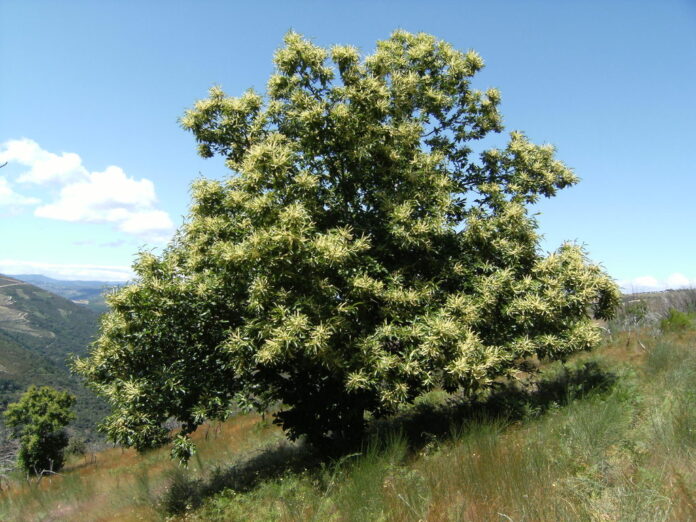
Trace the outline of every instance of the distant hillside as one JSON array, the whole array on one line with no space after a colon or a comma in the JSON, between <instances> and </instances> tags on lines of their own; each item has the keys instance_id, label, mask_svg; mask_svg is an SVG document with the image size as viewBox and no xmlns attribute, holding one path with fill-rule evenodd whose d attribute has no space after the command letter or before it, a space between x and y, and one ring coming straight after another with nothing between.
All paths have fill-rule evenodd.
<instances>
[{"instance_id":1,"label":"distant hillside","mask_svg":"<svg viewBox=\"0 0 696 522\"><path fill-rule=\"evenodd\" d=\"M96 422L106 413L105 405L90 392L69 372L67 359L71 354L85 355L97 331L98 313L28 283L0 275L0 409L4 409L7 403L16 400L29 385L48 385L68 390L78 397L76 409L79 415L74 427L92 439Z\"/></svg>"},{"instance_id":2,"label":"distant hillside","mask_svg":"<svg viewBox=\"0 0 696 522\"><path fill-rule=\"evenodd\" d=\"M615 332L647 327L657 327L661 319L665 318L671 309L692 313L696 311L696 289L682 289L651 292L645 292L629 294L623 294L622 303L615 318L608 325L610 330Z\"/></svg>"},{"instance_id":3,"label":"distant hillside","mask_svg":"<svg viewBox=\"0 0 696 522\"><path fill-rule=\"evenodd\" d=\"M42 289L80 304L100 313L105 311L107 307L105 303L103 294L111 288L123 285L123 283L108 281L70 281L53 279L42 275L34 274L21 274L19 275L11 275L12 278L29 283Z\"/></svg>"},{"instance_id":4,"label":"distant hillside","mask_svg":"<svg viewBox=\"0 0 696 522\"><path fill-rule=\"evenodd\" d=\"M696 289L681 289L677 290L671 290L625 294L624 299L624 303L634 303L640 301L645 302L649 311L658 316L663 316L667 314L670 309L677 309L683 311L692 311L696 310Z\"/></svg>"}]
</instances>

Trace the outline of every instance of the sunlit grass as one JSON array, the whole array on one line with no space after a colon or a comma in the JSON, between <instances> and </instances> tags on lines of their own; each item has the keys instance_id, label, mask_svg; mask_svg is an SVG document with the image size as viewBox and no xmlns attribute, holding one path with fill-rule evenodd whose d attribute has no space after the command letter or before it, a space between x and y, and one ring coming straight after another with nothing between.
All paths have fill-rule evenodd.
<instances>
[{"instance_id":1,"label":"sunlit grass","mask_svg":"<svg viewBox=\"0 0 696 522\"><path fill-rule=\"evenodd\" d=\"M657 337L634 332L616 336L596 353L577 358L565 367L557 363L544 368L539 385L523 388L507 387L475 403L453 403L441 391L431 394L393 420L376 424L370 437L360 450L351 450L340 458L324 459L303 446L284 443L281 432L256 416L241 416L225 423L201 427L196 436L200 450L187 469L178 468L165 449L140 455L130 450L109 449L95 456L72 460L62 475L33 486L18 478L0 500L0 520L316 520L358 521L371 520L683 520L696 519L696 334L690 330Z\"/></svg>"},{"instance_id":2,"label":"sunlit grass","mask_svg":"<svg viewBox=\"0 0 696 522\"><path fill-rule=\"evenodd\" d=\"M202 508L187 515L186 519L213 520L626 520L686 520L695 518L696 474L693 469L696 428L696 409L693 404L696 364L693 334L657 339L619 340L593 357L619 377L610 389L589 390L564 402L553 403L542 412L532 406L524 419L480 418L454 427L451 434L414 448L399 434L366 448L360 456L350 456L337 463L300 474L291 474L267 481L248 494L229 490L208 499Z\"/></svg>"},{"instance_id":3,"label":"sunlit grass","mask_svg":"<svg viewBox=\"0 0 696 522\"><path fill-rule=\"evenodd\" d=\"M172 473L176 472L178 465L170 459L167 449L140 454L132 450L113 448L70 460L59 476L41 478L39 482L16 476L0 497L0 520L115 520L153 520L161 518L160 500L169 486ZM255 415L246 415L225 423L218 423L201 427L193 437L199 444L199 452L193 459L187 471L191 476L199 476L215 465L229 465L239 455L283 438L279 431Z\"/></svg>"}]
</instances>

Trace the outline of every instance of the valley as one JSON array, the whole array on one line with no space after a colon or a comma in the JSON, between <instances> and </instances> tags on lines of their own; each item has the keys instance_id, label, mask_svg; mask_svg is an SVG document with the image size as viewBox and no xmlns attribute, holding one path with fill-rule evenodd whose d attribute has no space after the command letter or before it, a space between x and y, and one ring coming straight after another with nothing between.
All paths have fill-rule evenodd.
<instances>
[{"instance_id":1,"label":"valley","mask_svg":"<svg viewBox=\"0 0 696 522\"><path fill-rule=\"evenodd\" d=\"M88 440L97 440L96 423L106 412L105 404L82 385L79 379L69 372L69 358L73 355L84 355L97 332L99 313L28 283L6 276L0 276L0 408L4 409L7 404L14 401L31 385L47 385L73 393L77 398L77 420L71 425L74 431Z\"/></svg>"}]
</instances>

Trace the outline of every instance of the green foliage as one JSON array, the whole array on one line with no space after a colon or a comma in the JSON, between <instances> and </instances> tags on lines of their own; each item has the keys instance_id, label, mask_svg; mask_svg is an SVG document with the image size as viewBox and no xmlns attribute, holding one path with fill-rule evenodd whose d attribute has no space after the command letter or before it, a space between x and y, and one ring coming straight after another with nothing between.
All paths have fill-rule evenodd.
<instances>
[{"instance_id":1,"label":"green foliage","mask_svg":"<svg viewBox=\"0 0 696 522\"><path fill-rule=\"evenodd\" d=\"M648 324L651 311L647 301L642 299L632 299L622 303L616 313L614 318L607 324L612 333L635 330Z\"/></svg>"},{"instance_id":2,"label":"green foliage","mask_svg":"<svg viewBox=\"0 0 696 522\"><path fill-rule=\"evenodd\" d=\"M622 311L628 319L628 320L634 324L639 324L645 320L649 311L647 303L644 301L639 299L635 299L630 301L624 305Z\"/></svg>"},{"instance_id":3,"label":"green foliage","mask_svg":"<svg viewBox=\"0 0 696 522\"><path fill-rule=\"evenodd\" d=\"M76 417L71 410L75 402L75 397L66 392L59 391L47 386L39 387L31 386L21 397L18 402L10 404L4 414L5 423L12 431L13 436L20 439L20 447L18 457L18 463L20 467L29 472L38 474L45 470L57 471L62 468L64 460L64 450L68 443L68 437L63 428Z\"/></svg>"},{"instance_id":4,"label":"green foliage","mask_svg":"<svg viewBox=\"0 0 696 522\"><path fill-rule=\"evenodd\" d=\"M82 437L71 437L68 442L65 448L64 453L67 455L84 456L87 451L87 447L86 440Z\"/></svg>"},{"instance_id":5,"label":"green foliage","mask_svg":"<svg viewBox=\"0 0 696 522\"><path fill-rule=\"evenodd\" d=\"M582 248L568 243L546 257L539 251L537 225L526 206L578 181L572 171L554 157L553 146L532 144L522 132L512 132L506 146L473 154L474 143L502 129L498 90L476 91L469 82L484 62L473 50L463 54L431 36L397 31L364 60L354 47L319 48L292 31L275 55L275 69L264 95L251 91L232 99L216 87L182 117L182 125L196 136L202 157L222 156L233 173L226 181L198 180L193 185L193 202L188 220L160 257L144 251L134 266L137 282L112 294L91 357L76 362L76 369L112 404L113 412L103 425L111 440L143 450L171 440L163 422L172 416L183 424L174 453L185 458L193 449L181 439L206 419L226 417L235 401L262 409L273 402L284 405L274 418L292 438L305 434L312 442L350 438L362 432L365 412L380 418L435 387L472 393L515 370L529 356L559 360L595 346L601 337L590 317L609 318L618 302L618 289L599 266L588 263Z\"/></svg>"},{"instance_id":6,"label":"green foliage","mask_svg":"<svg viewBox=\"0 0 696 522\"><path fill-rule=\"evenodd\" d=\"M687 313L674 309L670 309L667 316L660 321L660 328L662 332L678 332L687 330L693 328L693 323L691 317Z\"/></svg>"}]
</instances>

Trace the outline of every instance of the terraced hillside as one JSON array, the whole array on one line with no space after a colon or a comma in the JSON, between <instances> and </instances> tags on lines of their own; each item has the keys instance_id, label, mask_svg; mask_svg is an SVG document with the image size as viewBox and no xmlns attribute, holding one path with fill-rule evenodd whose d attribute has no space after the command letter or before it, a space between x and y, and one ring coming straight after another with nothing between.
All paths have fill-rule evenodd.
<instances>
[{"instance_id":1,"label":"terraced hillside","mask_svg":"<svg viewBox=\"0 0 696 522\"><path fill-rule=\"evenodd\" d=\"M89 438L93 438L96 421L105 413L105 407L93 394L84 388L77 378L71 375L68 368L68 358L71 354L84 355L97 330L98 314L84 307L32 285L0 274L0 409L4 409L6 404L15 400L30 385L49 385L75 393L78 399L77 406L78 419L73 426Z\"/></svg>"}]
</instances>

